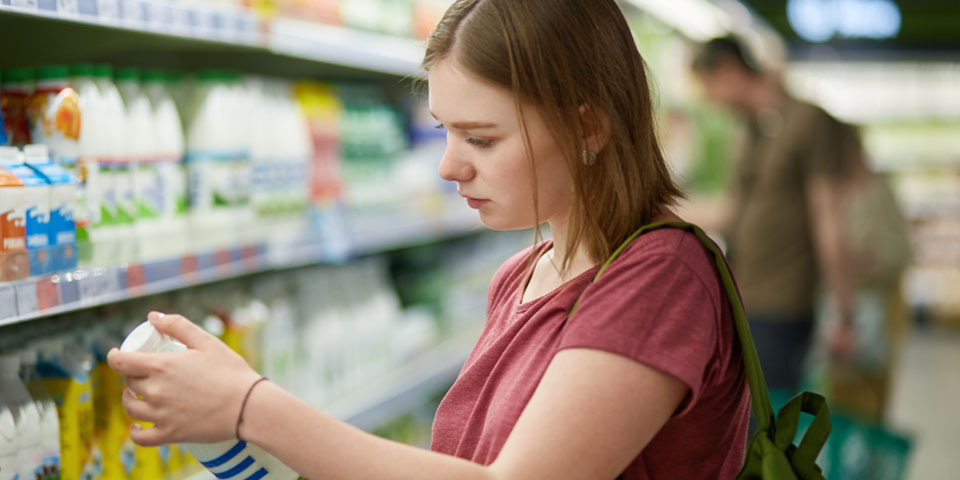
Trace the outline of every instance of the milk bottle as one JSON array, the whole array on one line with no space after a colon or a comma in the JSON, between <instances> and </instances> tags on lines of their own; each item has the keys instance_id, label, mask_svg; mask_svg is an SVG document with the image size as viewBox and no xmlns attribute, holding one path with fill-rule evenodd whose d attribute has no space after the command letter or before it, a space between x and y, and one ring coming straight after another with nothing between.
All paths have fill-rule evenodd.
<instances>
[{"instance_id":1,"label":"milk bottle","mask_svg":"<svg viewBox=\"0 0 960 480\"><path fill-rule=\"evenodd\" d=\"M31 143L48 145L53 160L58 163L75 163L78 156L80 131L82 126L82 121L77 92L69 86L69 69L63 65L37 69L37 86L27 110L27 115L31 129Z\"/></svg>"},{"instance_id":2,"label":"milk bottle","mask_svg":"<svg viewBox=\"0 0 960 480\"><path fill-rule=\"evenodd\" d=\"M78 260L80 264L89 264L92 260L93 254L89 231L98 227L101 222L102 198L99 179L99 158L105 154L105 143L109 140L105 137L108 133L104 125L103 102L100 92L93 78L93 67L89 64L79 64L71 68L71 85L78 92L81 116L83 123L80 134L78 150L78 158L76 164L60 163L78 182L77 198L74 207L74 218L76 225Z\"/></svg>"},{"instance_id":3,"label":"milk bottle","mask_svg":"<svg viewBox=\"0 0 960 480\"><path fill-rule=\"evenodd\" d=\"M221 442L208 444L191 443L181 445L218 478L223 479L241 479L252 478L264 480L295 480L299 478L298 474L271 455L256 446L240 440L229 440ZM141 324L129 334L121 346L121 351L132 352L177 352L187 349L183 344L157 331L149 321Z\"/></svg>"},{"instance_id":4,"label":"milk bottle","mask_svg":"<svg viewBox=\"0 0 960 480\"><path fill-rule=\"evenodd\" d=\"M20 354L20 352L0 355L0 396L13 413L18 435L19 452L18 456L20 479L35 479L44 472L44 455L41 443L41 421L39 412L35 403L19 376L20 370Z\"/></svg>"},{"instance_id":5,"label":"milk bottle","mask_svg":"<svg viewBox=\"0 0 960 480\"><path fill-rule=\"evenodd\" d=\"M38 359L38 351L33 348L27 348L21 351L21 377L31 397L35 402L40 419L40 443L43 460L43 474L40 478L44 480L60 480L60 429L57 408L53 398L47 390L37 369Z\"/></svg>"}]
</instances>

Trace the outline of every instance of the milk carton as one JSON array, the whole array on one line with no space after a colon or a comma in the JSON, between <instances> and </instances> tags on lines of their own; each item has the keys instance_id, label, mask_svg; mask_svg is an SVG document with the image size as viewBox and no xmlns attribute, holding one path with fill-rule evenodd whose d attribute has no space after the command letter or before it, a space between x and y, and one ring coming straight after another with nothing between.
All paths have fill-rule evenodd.
<instances>
[{"instance_id":1,"label":"milk carton","mask_svg":"<svg viewBox=\"0 0 960 480\"><path fill-rule=\"evenodd\" d=\"M48 232L50 257L50 269L57 271L70 270L77 268L77 248L76 227L73 213L77 196L77 185L75 180L69 172L61 166L51 162L44 145L29 145L24 148L26 163L38 174L42 177L49 186L50 223Z\"/></svg>"},{"instance_id":2,"label":"milk carton","mask_svg":"<svg viewBox=\"0 0 960 480\"><path fill-rule=\"evenodd\" d=\"M0 281L7 281L23 279L29 277L29 259L26 246L26 213L27 199L23 181L9 167L20 163L20 152L14 147L0 147Z\"/></svg>"},{"instance_id":3,"label":"milk carton","mask_svg":"<svg viewBox=\"0 0 960 480\"><path fill-rule=\"evenodd\" d=\"M25 216L25 239L30 275L42 275L53 271L50 248L50 208L51 186L44 178L24 162L24 154L18 150L14 153L7 152L0 156L0 167L17 177L23 185L22 205ZM37 155L46 152L41 148L32 151Z\"/></svg>"}]
</instances>

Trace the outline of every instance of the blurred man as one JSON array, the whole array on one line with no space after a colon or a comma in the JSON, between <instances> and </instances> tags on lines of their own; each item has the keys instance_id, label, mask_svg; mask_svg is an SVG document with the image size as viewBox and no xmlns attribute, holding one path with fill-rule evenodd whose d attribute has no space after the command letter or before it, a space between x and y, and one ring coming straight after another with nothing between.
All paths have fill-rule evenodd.
<instances>
[{"instance_id":1,"label":"blurred man","mask_svg":"<svg viewBox=\"0 0 960 480\"><path fill-rule=\"evenodd\" d=\"M746 126L745 139L732 176L730 220L721 227L729 246L729 258L745 303L758 352L770 388L792 393L798 390L802 379L803 363L811 342L818 285L825 285L836 300L843 329L835 337L837 350L844 350L851 341L852 290L849 272L844 265L843 215L841 206L843 183L849 169L845 153L850 135L856 135L854 129L839 122L820 108L793 98L787 94L776 76L763 71L737 39L726 37L712 40L702 46L692 66L709 100L738 114Z\"/></svg>"}]
</instances>

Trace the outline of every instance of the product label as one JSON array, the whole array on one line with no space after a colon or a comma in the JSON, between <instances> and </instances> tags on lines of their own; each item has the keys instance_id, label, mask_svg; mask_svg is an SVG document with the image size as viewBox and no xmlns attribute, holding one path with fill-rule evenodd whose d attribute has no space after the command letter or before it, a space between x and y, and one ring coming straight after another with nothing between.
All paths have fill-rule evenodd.
<instances>
[{"instance_id":1,"label":"product label","mask_svg":"<svg viewBox=\"0 0 960 480\"><path fill-rule=\"evenodd\" d=\"M0 251L21 251L26 249L26 224L25 193L22 182L15 176L7 170L0 168L0 237L2 241L0 245Z\"/></svg>"},{"instance_id":2,"label":"product label","mask_svg":"<svg viewBox=\"0 0 960 480\"><path fill-rule=\"evenodd\" d=\"M100 480L126 480L128 476L124 466L123 447L129 438L126 419L126 415L121 402L122 394L125 384L123 377L103 362L99 362L95 368L92 375L94 396L95 425L94 430L95 445L98 451L99 460L98 471Z\"/></svg>"},{"instance_id":3,"label":"product label","mask_svg":"<svg viewBox=\"0 0 960 480\"><path fill-rule=\"evenodd\" d=\"M188 152L187 158L188 168L190 199L191 206L202 209L216 207L228 207L245 205L249 203L251 184L251 166L245 152L217 152L201 151L199 152Z\"/></svg>"},{"instance_id":4,"label":"product label","mask_svg":"<svg viewBox=\"0 0 960 480\"><path fill-rule=\"evenodd\" d=\"M27 111L27 115L31 125L31 138L33 142L47 144L56 159L64 158L76 160L81 126L81 114L79 106L79 95L70 87L57 90L39 90L31 99Z\"/></svg>"}]
</instances>

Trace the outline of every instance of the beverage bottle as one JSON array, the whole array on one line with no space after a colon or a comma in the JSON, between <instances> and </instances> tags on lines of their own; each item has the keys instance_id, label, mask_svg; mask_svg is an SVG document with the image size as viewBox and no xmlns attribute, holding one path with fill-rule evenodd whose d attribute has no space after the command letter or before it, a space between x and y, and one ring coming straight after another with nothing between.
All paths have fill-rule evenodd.
<instances>
[{"instance_id":1,"label":"beverage bottle","mask_svg":"<svg viewBox=\"0 0 960 480\"><path fill-rule=\"evenodd\" d=\"M238 439L212 443L186 443L181 445L205 467L219 479L295 480L300 478L298 474L274 457L257 446ZM185 350L186 346L174 339L157 331L148 320L136 327L124 340L120 351L131 352L171 353Z\"/></svg>"}]
</instances>

